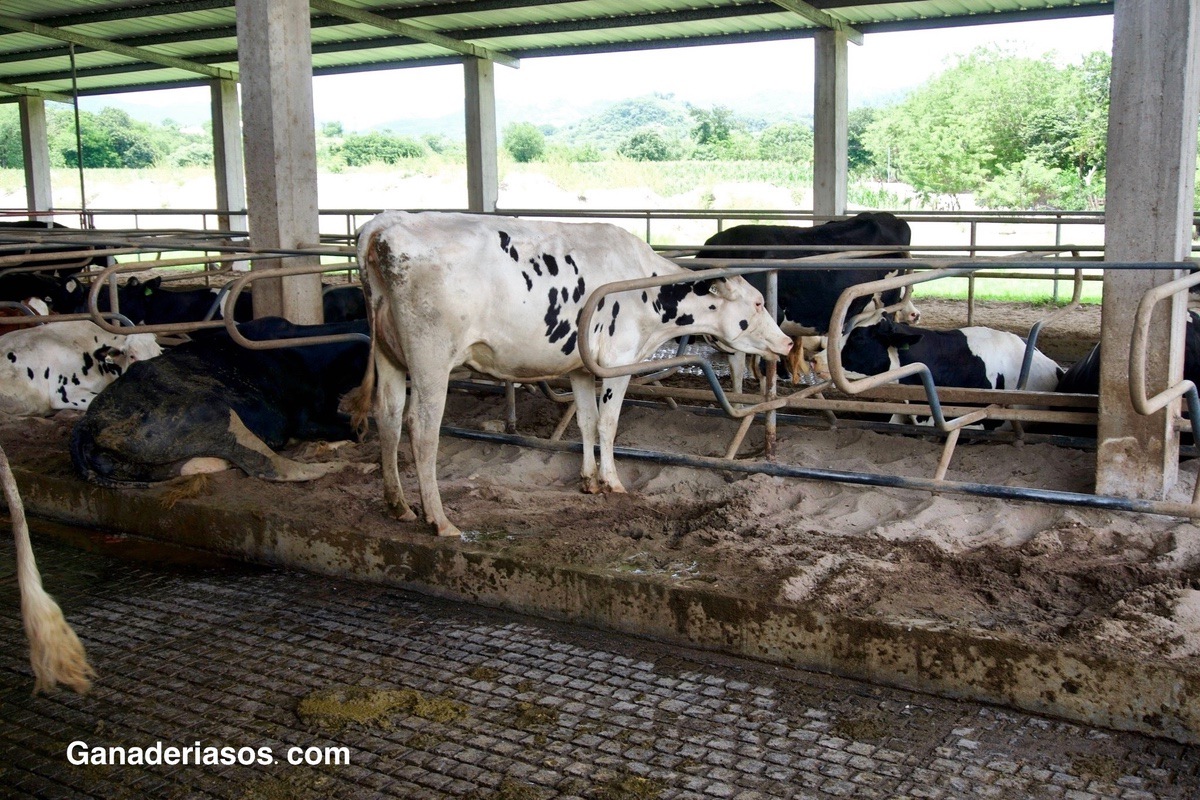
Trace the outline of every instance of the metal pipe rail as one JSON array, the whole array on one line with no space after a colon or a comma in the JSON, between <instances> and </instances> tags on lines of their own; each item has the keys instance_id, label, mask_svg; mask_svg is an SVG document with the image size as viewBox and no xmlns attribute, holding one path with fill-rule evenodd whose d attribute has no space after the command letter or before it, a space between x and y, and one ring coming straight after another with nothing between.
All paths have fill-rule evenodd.
<instances>
[{"instance_id":1,"label":"metal pipe rail","mask_svg":"<svg viewBox=\"0 0 1200 800\"><path fill-rule=\"evenodd\" d=\"M1132 407L1137 413L1147 416L1157 413L1181 397L1186 400L1192 430L1200 418L1200 397L1195 383L1187 379L1168 387L1151 397L1146 396L1146 372L1149 342L1149 328L1155 308L1159 303L1200 284L1200 271L1153 288L1144 294L1139 304L1131 335L1129 377L1129 388ZM1200 477L1193 490L1192 504L1200 514ZM1172 428L1178 433L1182 426L1177 416L1172 418ZM1191 266L1171 263L1167 268L1178 269Z\"/></svg>"},{"instance_id":2,"label":"metal pipe rail","mask_svg":"<svg viewBox=\"0 0 1200 800\"><path fill-rule=\"evenodd\" d=\"M778 399L761 402L750 407L736 408L731 405L709 362L699 355L684 355L663 359L609 367L600 365L593 357L590 345L591 320L595 313L600 300L611 294L654 288L670 284L711 280L758 272L770 272L772 268L735 268L700 270L679 275L666 275L607 283L593 290L585 300L577 325L579 336L577 345L585 368L601 379L636 375L678 367L691 366L700 368L713 392L716 401L729 417L740 418L782 407L786 402Z\"/></svg>"},{"instance_id":3,"label":"metal pipe rail","mask_svg":"<svg viewBox=\"0 0 1200 800\"><path fill-rule=\"evenodd\" d=\"M223 323L230 337L242 347L255 350L264 350L303 345L303 346L352 341L370 341L370 335L351 333L305 337L301 339L251 340L242 335L234 317L225 317ZM256 280L281 278L319 273L344 271L345 267L336 265L309 265L307 266L280 268L248 272L227 285L230 298L230 307L236 306L237 298L247 285Z\"/></svg>"},{"instance_id":4,"label":"metal pipe rail","mask_svg":"<svg viewBox=\"0 0 1200 800\"><path fill-rule=\"evenodd\" d=\"M617 446L613 451L619 457L676 466L844 483L855 485L897 488L1025 501L1192 518L1200 517L1200 511L1193 505L1168 501L1144 500L1057 490L1048 490L980 483L927 479L851 471L811 468L765 461L739 461L703 456L691 456ZM459 438L501 444L510 444L561 452L582 452L582 443L553 442L533 437L493 433L443 425L441 433Z\"/></svg>"}]
</instances>

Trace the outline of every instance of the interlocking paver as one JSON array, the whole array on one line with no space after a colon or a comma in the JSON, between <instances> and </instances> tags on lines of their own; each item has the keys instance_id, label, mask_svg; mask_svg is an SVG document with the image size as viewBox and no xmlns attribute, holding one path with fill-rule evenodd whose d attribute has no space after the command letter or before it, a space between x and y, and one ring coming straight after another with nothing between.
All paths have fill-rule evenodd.
<instances>
[{"instance_id":1,"label":"interlocking paver","mask_svg":"<svg viewBox=\"0 0 1200 800\"><path fill-rule=\"evenodd\" d=\"M1082 726L979 704L962 703L508 615L371 585L221 563L156 568L78 550L40 535L36 546L47 584L62 603L100 672L94 691L83 697L64 692L33 697L12 574L0 581L0 786L5 797L356 798L367 797L572 800L619 797L677 800L784 798L1107 798L1158 800L1200 797L1200 749L1178 743ZM72 765L66 749L73 740L98 748L196 747L267 748L271 764ZM409 698L374 719L357 719L337 703L325 725L297 714L301 700L353 687ZM350 764L288 764L292 747L347 748ZM12 564L10 544L0 552L0 564Z\"/></svg>"}]
</instances>

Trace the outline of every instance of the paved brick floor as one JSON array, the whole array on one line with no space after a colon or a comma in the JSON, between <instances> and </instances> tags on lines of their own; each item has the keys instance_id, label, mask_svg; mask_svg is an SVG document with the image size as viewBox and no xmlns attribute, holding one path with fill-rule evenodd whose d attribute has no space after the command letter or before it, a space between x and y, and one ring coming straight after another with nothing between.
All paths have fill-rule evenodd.
<instances>
[{"instance_id":1,"label":"paved brick floor","mask_svg":"<svg viewBox=\"0 0 1200 800\"><path fill-rule=\"evenodd\" d=\"M189 558L115 537L83 538L92 553L41 534L35 543L46 584L62 603L100 674L93 692L84 698L65 691L33 698L8 542L0 554L0 796L54 798L465 798L469 800L749 798L1200 798L1200 748L1080 726L974 703L960 703L480 609L379 587ZM78 740L90 748L188 748L203 758L242 757L257 763L117 766L69 764L68 746ZM342 764L288 764L288 754L321 754L341 755Z\"/></svg>"}]
</instances>

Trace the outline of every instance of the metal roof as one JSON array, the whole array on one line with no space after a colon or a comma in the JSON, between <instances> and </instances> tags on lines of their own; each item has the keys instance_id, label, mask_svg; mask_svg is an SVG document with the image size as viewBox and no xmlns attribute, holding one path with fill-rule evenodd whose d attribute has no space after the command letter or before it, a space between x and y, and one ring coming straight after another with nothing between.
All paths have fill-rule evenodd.
<instances>
[{"instance_id":1,"label":"metal roof","mask_svg":"<svg viewBox=\"0 0 1200 800\"><path fill-rule=\"evenodd\" d=\"M1112 0L738 0L410 0L311 0L313 69L316 75L460 62L466 55L479 55L514 65L521 58L810 37L823 27L841 27L853 41L861 34L1113 13ZM236 78L238 64L235 0L8 0L0 9L0 103L24 93L68 100L72 94L93 95L204 84L213 78Z\"/></svg>"}]
</instances>

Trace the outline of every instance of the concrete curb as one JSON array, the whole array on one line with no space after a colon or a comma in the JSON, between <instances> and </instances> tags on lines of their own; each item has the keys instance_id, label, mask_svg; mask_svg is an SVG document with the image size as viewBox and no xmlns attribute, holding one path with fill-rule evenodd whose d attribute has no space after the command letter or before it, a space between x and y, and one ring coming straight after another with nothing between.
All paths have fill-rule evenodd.
<instances>
[{"instance_id":1,"label":"concrete curb","mask_svg":"<svg viewBox=\"0 0 1200 800\"><path fill-rule=\"evenodd\" d=\"M1142 663L1029 644L1000 636L966 633L933 623L919 626L820 613L805 608L670 584L647 577L597 572L510 558L501 553L473 549L469 542L386 532L347 531L323 527L320 521L265 509L251 514L221 507L216 498L181 502L167 511L156 496L143 492L101 489L75 479L45 475L13 467L29 515L83 526L105 528L280 566L386 584L430 594L704 648L952 698L990 702L1098 726L1140 732L1190 743L1200 743L1200 665Z\"/></svg>"}]
</instances>

